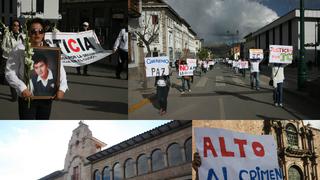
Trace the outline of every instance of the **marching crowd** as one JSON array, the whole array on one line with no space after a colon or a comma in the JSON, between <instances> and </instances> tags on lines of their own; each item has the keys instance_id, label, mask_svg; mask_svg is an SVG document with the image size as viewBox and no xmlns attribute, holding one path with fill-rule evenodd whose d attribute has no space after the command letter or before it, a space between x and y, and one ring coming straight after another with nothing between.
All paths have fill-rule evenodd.
<instances>
[{"instance_id":1,"label":"marching crowd","mask_svg":"<svg viewBox=\"0 0 320 180\"><path fill-rule=\"evenodd\" d=\"M238 59L240 60L232 60L226 59L222 61L229 67L234 70L234 73L240 73L244 79L246 76L246 69L249 69L250 73L250 85L251 89L255 89L256 91L260 91L260 65L262 61L266 59L251 59L247 60L243 58ZM268 64L272 70L270 77L269 85L273 87L273 99L275 107L283 107L283 94L284 72L284 67L288 64L273 63ZM171 84L170 83L170 76L169 75L165 76L156 77L155 85L157 88L157 97L159 101L160 109L159 114L162 115L166 114L167 108L167 100ZM197 65L194 70L194 75L206 74L208 71L213 69L217 61L201 60L197 60ZM193 76L178 76L181 80L181 86L180 90L181 94L185 94L191 91L191 84L194 80ZM186 65L187 63L186 59L181 59L174 62L177 74L179 74L179 65ZM239 65L243 63L245 65Z\"/></svg>"}]
</instances>

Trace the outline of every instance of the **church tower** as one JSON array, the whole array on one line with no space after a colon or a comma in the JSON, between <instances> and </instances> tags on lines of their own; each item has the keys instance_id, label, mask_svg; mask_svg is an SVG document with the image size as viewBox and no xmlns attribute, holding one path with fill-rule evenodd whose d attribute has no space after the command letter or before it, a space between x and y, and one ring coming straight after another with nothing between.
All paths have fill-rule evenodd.
<instances>
[{"instance_id":1,"label":"church tower","mask_svg":"<svg viewBox=\"0 0 320 180\"><path fill-rule=\"evenodd\" d=\"M74 129L70 141L69 139L68 150L65 158L64 171L66 173L64 176L64 180L80 180L84 177L91 177L91 169L87 162L89 162L86 158L91 155L100 151L107 145L103 142L93 137L91 131L87 125L80 120L78 128Z\"/></svg>"}]
</instances>

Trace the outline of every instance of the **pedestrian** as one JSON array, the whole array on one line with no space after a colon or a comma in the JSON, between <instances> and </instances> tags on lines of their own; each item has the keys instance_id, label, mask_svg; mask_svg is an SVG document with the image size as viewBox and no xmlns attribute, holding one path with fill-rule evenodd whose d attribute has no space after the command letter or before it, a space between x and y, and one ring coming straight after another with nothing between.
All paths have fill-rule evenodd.
<instances>
[{"instance_id":1,"label":"pedestrian","mask_svg":"<svg viewBox=\"0 0 320 180\"><path fill-rule=\"evenodd\" d=\"M262 60L263 59L250 59L250 79L251 89L253 89L255 87L256 90L259 90L260 89L259 84L259 65Z\"/></svg>"},{"instance_id":2,"label":"pedestrian","mask_svg":"<svg viewBox=\"0 0 320 180\"><path fill-rule=\"evenodd\" d=\"M118 63L116 69L116 78L119 79L122 77L120 75L123 69L123 66L125 66L125 69L128 71L128 30L127 23L124 22L122 25L122 28L118 35L113 47L113 50L114 54L118 50L120 58L119 60L118 58ZM126 79L128 79L128 73L127 74Z\"/></svg>"},{"instance_id":3,"label":"pedestrian","mask_svg":"<svg viewBox=\"0 0 320 180\"><path fill-rule=\"evenodd\" d=\"M89 31L90 29L89 27L89 23L87 22L83 22L82 27L81 26L80 31ZM83 74L84 76L88 76L89 75L88 72L88 65L84 65L83 68ZM81 67L79 66L80 67L76 67L77 73L79 75L81 75Z\"/></svg>"},{"instance_id":4,"label":"pedestrian","mask_svg":"<svg viewBox=\"0 0 320 180\"><path fill-rule=\"evenodd\" d=\"M1 64L0 71L3 81L5 81L5 69L6 63L8 59L9 53L19 44L23 43L25 38L25 35L21 32L20 21L16 19L14 20L13 20L10 26L10 30L6 32L5 32L1 46L1 48L3 52L2 57L0 64ZM17 100L17 94L14 88L10 86L11 97L11 101L14 102Z\"/></svg>"},{"instance_id":5,"label":"pedestrian","mask_svg":"<svg viewBox=\"0 0 320 180\"><path fill-rule=\"evenodd\" d=\"M24 81L25 57L26 50L24 44L18 44L14 49L9 55L8 60L6 66L6 78L9 84L16 89L19 97L18 99L19 119L49 119L51 111L52 103L52 99L31 99L32 93L27 87ZM47 46L44 40L44 25L43 20L39 18L36 18L31 20L28 24L28 35L30 38L30 42L32 47L42 47ZM62 64L60 64L60 84L57 92L55 96L57 100L63 99L64 94L68 87L67 84L66 73Z\"/></svg>"},{"instance_id":6,"label":"pedestrian","mask_svg":"<svg viewBox=\"0 0 320 180\"><path fill-rule=\"evenodd\" d=\"M157 97L160 107L159 113L161 116L165 114L166 114L167 110L167 99L170 88L170 76L168 75L165 75L161 76L157 76L155 79L155 85L157 89Z\"/></svg>"},{"instance_id":7,"label":"pedestrian","mask_svg":"<svg viewBox=\"0 0 320 180\"><path fill-rule=\"evenodd\" d=\"M246 64L247 63L245 59L243 58L241 58L240 62L240 66L241 70L240 68L243 78L245 78L246 74L246 68L244 64Z\"/></svg>"},{"instance_id":8,"label":"pedestrian","mask_svg":"<svg viewBox=\"0 0 320 180\"><path fill-rule=\"evenodd\" d=\"M191 92L190 84L191 76L183 76L181 77L182 83L182 89L181 94L185 94L185 92ZM180 63L181 65L185 65L187 64L185 60L181 60ZM187 89L185 88L185 84L187 84Z\"/></svg>"},{"instance_id":9,"label":"pedestrian","mask_svg":"<svg viewBox=\"0 0 320 180\"><path fill-rule=\"evenodd\" d=\"M272 65L272 72L271 76L272 82L272 86L274 87L273 96L274 104L276 107L281 106L279 107L283 107L283 83L285 78L284 75L284 67L286 66L285 64L275 63L273 64Z\"/></svg>"}]
</instances>

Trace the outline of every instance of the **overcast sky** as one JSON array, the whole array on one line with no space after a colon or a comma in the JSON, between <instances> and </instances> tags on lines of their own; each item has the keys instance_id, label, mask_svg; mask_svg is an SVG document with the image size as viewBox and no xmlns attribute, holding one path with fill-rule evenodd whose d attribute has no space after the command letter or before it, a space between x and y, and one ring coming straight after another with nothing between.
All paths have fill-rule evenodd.
<instances>
[{"instance_id":1,"label":"overcast sky","mask_svg":"<svg viewBox=\"0 0 320 180\"><path fill-rule=\"evenodd\" d=\"M65 156L67 152L68 144L72 134L72 132L78 125L78 121L73 121L70 120L66 121L0 121L0 180L36 180L57 170L62 170L64 167ZM146 121L142 120L138 121L122 121L118 120L114 121L84 121L92 132L94 137L106 143L108 148L116 144L161 125L170 121L158 121L160 120Z\"/></svg>"},{"instance_id":2,"label":"overcast sky","mask_svg":"<svg viewBox=\"0 0 320 180\"><path fill-rule=\"evenodd\" d=\"M299 0L165 0L171 7L191 25L193 30L197 33L199 37L204 39L206 44L214 44L223 42L227 42L229 43L234 42L248 34L255 31L260 28L273 21L279 17L284 15L295 8L299 7ZM305 0L305 8L320 8L320 0ZM237 36L237 30L239 33Z\"/></svg>"}]
</instances>

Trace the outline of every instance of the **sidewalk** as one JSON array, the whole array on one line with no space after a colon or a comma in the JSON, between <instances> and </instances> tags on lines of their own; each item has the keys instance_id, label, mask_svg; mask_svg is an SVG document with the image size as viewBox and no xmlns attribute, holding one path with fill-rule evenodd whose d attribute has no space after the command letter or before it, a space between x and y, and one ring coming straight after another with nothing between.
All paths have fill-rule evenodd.
<instances>
[{"instance_id":1,"label":"sidewalk","mask_svg":"<svg viewBox=\"0 0 320 180\"><path fill-rule=\"evenodd\" d=\"M285 92L302 97L306 98L307 100L319 105L320 95L314 93L314 91L317 91L320 86L319 82L320 76L320 71L315 67L312 68L312 70L308 70L307 75L307 87L303 90L302 91L298 90L297 84L298 78L298 71L297 67L289 67L285 67L285 69L284 75L285 75L284 87L283 87ZM261 76L263 76L266 78L270 79L271 72L271 68L265 65L261 65Z\"/></svg>"}]
</instances>

